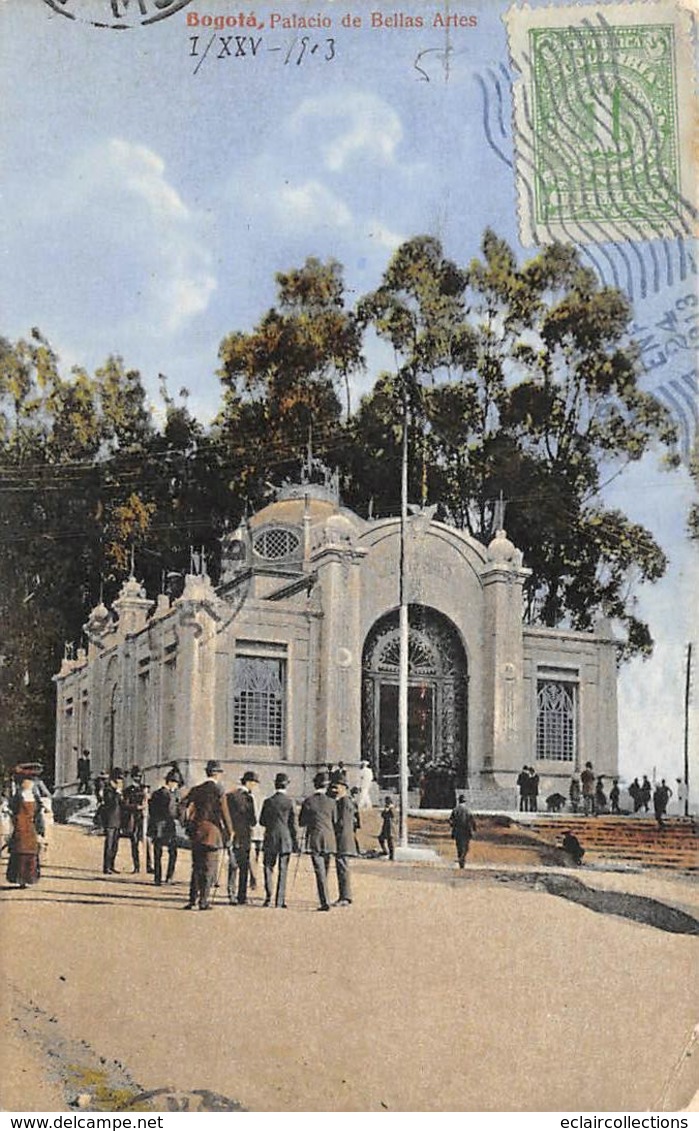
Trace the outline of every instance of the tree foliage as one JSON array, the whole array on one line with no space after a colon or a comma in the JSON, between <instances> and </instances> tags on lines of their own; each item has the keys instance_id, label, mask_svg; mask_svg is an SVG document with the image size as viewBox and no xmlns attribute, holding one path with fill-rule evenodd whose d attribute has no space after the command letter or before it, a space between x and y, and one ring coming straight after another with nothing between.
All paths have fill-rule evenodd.
<instances>
[{"instance_id":1,"label":"tree foliage","mask_svg":"<svg viewBox=\"0 0 699 1131\"><path fill-rule=\"evenodd\" d=\"M399 507L402 420L408 410L410 500L438 502L438 516L487 543L493 534L499 495L506 499L507 528L533 573L526 586L527 617L545 624L589 628L601 612L625 627L627 654L651 652L650 628L635 615L634 588L663 575L666 558L649 531L603 503L603 485L654 447L670 453L674 435L664 408L639 387L637 350L630 334L630 304L620 292L600 284L571 248L554 243L520 265L508 244L486 231L479 256L464 268L449 259L433 236L415 237L396 250L377 289L349 307L339 264L310 258L301 267L276 275L277 301L251 330L227 334L220 346L221 408L212 426L203 426L190 412L186 388L175 398L161 376L162 414L154 418L140 373L112 355L92 374L77 366L66 376L49 342L35 329L21 341L0 340L0 741L6 762L34 756L50 762L54 713L51 681L67 641L78 642L89 610L100 598L111 601L133 565L151 593L175 586L190 566L191 547L201 547L216 581L218 540L225 529L268 498L271 485L295 475L308 446L342 471L344 500L361 512L396 513ZM396 359L352 413L350 385L364 367L363 350L371 333L388 343ZM696 506L690 517L690 532L699 535Z\"/></svg>"},{"instance_id":2,"label":"tree foliage","mask_svg":"<svg viewBox=\"0 0 699 1131\"><path fill-rule=\"evenodd\" d=\"M395 505L397 446L395 426L398 399L408 386L412 413L411 485L438 502L447 518L485 543L492 537L498 496L507 499L507 530L523 551L532 575L526 586L528 618L552 626L566 622L579 629L589 628L600 611L626 625L628 652L648 654L652 644L648 627L636 617L632 597L633 581L654 581L665 572L666 558L649 531L604 506L599 495L606 476L614 476L628 462L640 459L653 444L672 445L675 435L665 409L638 385L638 353L629 332L631 310L621 292L601 285L571 247L553 243L520 267L508 244L486 231L480 256L462 271L444 257L438 241L423 236L398 249L378 290L359 303L362 314L397 350L395 377L385 377L360 407L354 431L365 458L356 454L351 467L355 495L362 496L355 470L372 460L371 490L378 505Z\"/></svg>"},{"instance_id":3,"label":"tree foliage","mask_svg":"<svg viewBox=\"0 0 699 1131\"><path fill-rule=\"evenodd\" d=\"M354 315L346 309L341 269L334 260L324 264L310 257L300 269L276 275L278 304L267 312L250 333L234 332L222 341L219 353L221 364L220 375L224 391L222 409L215 426L216 437L228 452L240 491L253 505L269 492L268 481L272 475L277 481L297 470L299 455L311 439L327 449L328 442L341 432L341 392L345 397L349 414L349 377L362 366L361 331Z\"/></svg>"}]
</instances>

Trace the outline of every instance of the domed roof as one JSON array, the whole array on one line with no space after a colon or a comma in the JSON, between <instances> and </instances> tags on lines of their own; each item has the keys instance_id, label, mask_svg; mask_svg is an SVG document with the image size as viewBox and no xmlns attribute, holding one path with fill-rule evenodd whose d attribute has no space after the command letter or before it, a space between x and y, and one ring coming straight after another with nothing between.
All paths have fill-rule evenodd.
<instances>
[{"instance_id":1,"label":"domed roof","mask_svg":"<svg viewBox=\"0 0 699 1131\"><path fill-rule=\"evenodd\" d=\"M267 505L249 519L249 524L252 531L264 526L277 525L302 525L307 506L309 515L313 523L328 519L336 510L336 504L328 500L310 497L307 504L305 498L280 499Z\"/></svg>"}]
</instances>

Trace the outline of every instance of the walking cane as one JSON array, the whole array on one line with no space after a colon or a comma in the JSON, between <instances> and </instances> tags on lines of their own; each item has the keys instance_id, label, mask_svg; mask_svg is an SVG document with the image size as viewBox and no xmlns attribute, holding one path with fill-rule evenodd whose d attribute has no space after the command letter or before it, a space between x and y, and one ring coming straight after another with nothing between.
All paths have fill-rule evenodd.
<instances>
[{"instance_id":1,"label":"walking cane","mask_svg":"<svg viewBox=\"0 0 699 1131\"><path fill-rule=\"evenodd\" d=\"M296 861L294 873L292 878L291 889L293 891L295 887L299 869L302 854L302 850L300 848L296 854Z\"/></svg>"},{"instance_id":2,"label":"walking cane","mask_svg":"<svg viewBox=\"0 0 699 1131\"><path fill-rule=\"evenodd\" d=\"M298 850L294 874L292 878L291 888L292 892L294 890L299 870L301 858L303 854L307 849L308 841L308 833L307 830L304 839L304 848Z\"/></svg>"},{"instance_id":3,"label":"walking cane","mask_svg":"<svg viewBox=\"0 0 699 1131\"><path fill-rule=\"evenodd\" d=\"M226 845L225 842L223 848L220 854L216 878L211 893L211 904L214 905L218 892L220 883L220 879L223 866L224 856L228 856L230 860L230 854L233 850L231 845Z\"/></svg>"}]
</instances>

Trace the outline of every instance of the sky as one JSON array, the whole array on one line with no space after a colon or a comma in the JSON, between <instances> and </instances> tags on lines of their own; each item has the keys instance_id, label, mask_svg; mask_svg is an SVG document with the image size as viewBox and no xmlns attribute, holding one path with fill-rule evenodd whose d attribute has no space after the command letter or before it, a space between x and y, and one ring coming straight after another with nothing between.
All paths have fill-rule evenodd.
<instances>
[{"instance_id":1,"label":"sky","mask_svg":"<svg viewBox=\"0 0 699 1131\"><path fill-rule=\"evenodd\" d=\"M159 374L166 374L171 394L187 387L193 414L208 421L218 408L217 351L223 336L234 330L249 330L275 299L274 272L300 265L309 254L342 262L350 300L376 287L392 252L409 236L428 232L442 239L446 253L462 264L477 254L483 230L490 225L523 255L518 233L511 113L511 73L500 0L449 7L448 13L476 15L476 25L446 30L430 26L439 6L361 2L246 4L243 11L265 27L220 29L201 26L205 17L237 17L242 5L232 0L195 1L152 25L140 26L138 0L126 5L127 31L93 25L111 20L108 0L0 0L0 303L0 333L14 340L38 325L66 365L96 368L113 352L141 371L155 404ZM684 530L693 489L685 467L671 474L660 467L660 453L653 452L610 483L604 499L651 529L671 561L664 580L638 590L638 612L649 619L656 646L652 660L625 665L619 684L620 764L624 778L643 771L674 778L683 770L685 660L688 642L699 652L696 548ZM644 387L658 392L675 414L685 452L697 421L695 356L657 324L697 289L691 248L636 242L633 248L583 248L585 260L632 292L636 321L646 340ZM389 359L375 342L367 351L367 371L353 383L354 403ZM306 31L270 26L274 15L331 18L333 27ZM695 673L690 728L695 781L699 775L698 682ZM361 29L341 26L347 14L362 19ZM372 11L382 14L384 27L372 26ZM419 12L424 28L405 26Z\"/></svg>"}]
</instances>

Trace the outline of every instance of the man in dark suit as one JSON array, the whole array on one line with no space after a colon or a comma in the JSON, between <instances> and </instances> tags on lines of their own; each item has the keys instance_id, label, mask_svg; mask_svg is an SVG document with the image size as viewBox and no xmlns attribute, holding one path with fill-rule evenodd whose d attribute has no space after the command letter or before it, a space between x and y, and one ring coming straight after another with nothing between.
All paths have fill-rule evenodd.
<instances>
[{"instance_id":1,"label":"man in dark suit","mask_svg":"<svg viewBox=\"0 0 699 1131\"><path fill-rule=\"evenodd\" d=\"M315 875L319 900L319 911L330 911L327 876L330 857L337 850L333 822L336 802L327 794L328 776L323 770L314 776L314 793L304 800L299 817L299 825L306 829L307 848L310 852Z\"/></svg>"},{"instance_id":2,"label":"man in dark suit","mask_svg":"<svg viewBox=\"0 0 699 1131\"><path fill-rule=\"evenodd\" d=\"M264 906L270 906L272 898L272 886L274 867L278 865L278 870L275 903L276 908L286 908L285 896L288 867L290 854L298 851L297 829L293 802L285 793L290 780L286 774L280 773L275 776L275 793L264 801L260 816L260 824L264 827L263 854L263 861L265 892Z\"/></svg>"},{"instance_id":3,"label":"man in dark suit","mask_svg":"<svg viewBox=\"0 0 699 1131\"><path fill-rule=\"evenodd\" d=\"M528 811L529 785L529 777L528 768L525 764L520 772L516 780L516 784L519 791L519 811Z\"/></svg>"},{"instance_id":4,"label":"man in dark suit","mask_svg":"<svg viewBox=\"0 0 699 1131\"><path fill-rule=\"evenodd\" d=\"M101 821L105 832L103 862L103 874L117 874L115 866L119 843L119 838L124 816L123 809L123 772L116 766L111 772L109 780L103 791L103 797L101 805Z\"/></svg>"},{"instance_id":5,"label":"man in dark suit","mask_svg":"<svg viewBox=\"0 0 699 1131\"><path fill-rule=\"evenodd\" d=\"M140 846L144 838L144 826L147 807L147 795L148 791L143 778L143 773L138 765L133 765L130 772L131 781L124 793L122 834L130 839L132 857L133 873L140 872ZM152 871L150 847L146 841L146 867L148 872Z\"/></svg>"},{"instance_id":6,"label":"man in dark suit","mask_svg":"<svg viewBox=\"0 0 699 1131\"><path fill-rule=\"evenodd\" d=\"M83 749L82 754L77 760L78 792L81 794L90 794L91 765L90 754L88 750Z\"/></svg>"},{"instance_id":7,"label":"man in dark suit","mask_svg":"<svg viewBox=\"0 0 699 1131\"><path fill-rule=\"evenodd\" d=\"M153 845L154 867L154 881L159 887L162 883L162 857L164 847L168 848L168 863L165 882L169 883L173 880L178 852L176 822L178 810L178 783L176 775L169 771L165 779L165 784L151 794L149 802L149 812L148 833Z\"/></svg>"},{"instance_id":8,"label":"man in dark suit","mask_svg":"<svg viewBox=\"0 0 699 1131\"><path fill-rule=\"evenodd\" d=\"M457 804L450 815L451 835L456 844L458 864L460 868L464 868L472 836L476 830L475 820L467 807L465 795L461 794L458 798Z\"/></svg>"},{"instance_id":9,"label":"man in dark suit","mask_svg":"<svg viewBox=\"0 0 699 1131\"><path fill-rule=\"evenodd\" d=\"M233 836L228 807L224 802L220 784L223 772L220 762L211 759L206 766L207 780L189 791L186 800L185 822L191 843L192 859L192 875L190 885L189 902L184 909L192 910L199 906L200 911L211 909L211 893L217 878L220 853Z\"/></svg>"},{"instance_id":10,"label":"man in dark suit","mask_svg":"<svg viewBox=\"0 0 699 1131\"><path fill-rule=\"evenodd\" d=\"M229 902L234 905L243 905L247 903L247 891L250 868L250 854L252 839L252 831L257 822L255 806L252 792L260 781L258 775L252 771L246 771L241 780L241 787L225 795L224 807L228 810L234 834L234 842L229 854L228 886L227 884Z\"/></svg>"},{"instance_id":11,"label":"man in dark suit","mask_svg":"<svg viewBox=\"0 0 699 1131\"><path fill-rule=\"evenodd\" d=\"M339 777L331 787L336 800L335 814L333 820L336 842L336 855L335 860L338 885L338 906L349 906L352 902L352 896L350 876L350 858L356 854L356 843L355 832L357 811L354 800L348 790L346 778Z\"/></svg>"}]
</instances>

